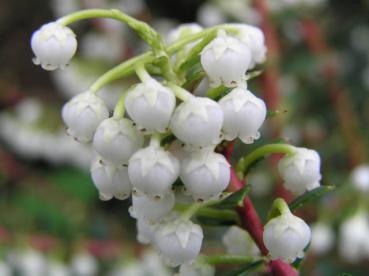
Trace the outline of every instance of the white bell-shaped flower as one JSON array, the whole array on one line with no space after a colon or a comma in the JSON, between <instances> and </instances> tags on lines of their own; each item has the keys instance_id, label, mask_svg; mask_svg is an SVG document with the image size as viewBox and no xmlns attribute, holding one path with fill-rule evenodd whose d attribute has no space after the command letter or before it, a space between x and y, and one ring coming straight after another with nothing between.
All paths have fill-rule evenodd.
<instances>
[{"instance_id":1,"label":"white bell-shaped flower","mask_svg":"<svg viewBox=\"0 0 369 276\"><path fill-rule=\"evenodd\" d=\"M165 197L159 198L155 198L149 197L144 194L139 190L135 190L132 195L132 205L129 210L130 214L133 218L146 220L149 222L155 222L164 217L173 209L175 202L175 198L174 194L171 190L163 196Z\"/></svg>"},{"instance_id":2,"label":"white bell-shaped flower","mask_svg":"<svg viewBox=\"0 0 369 276\"><path fill-rule=\"evenodd\" d=\"M351 217L344 221L340 227L339 232L338 252L345 260L352 263L356 263L367 259L369 255L369 223L368 216L364 213L360 212Z\"/></svg>"},{"instance_id":3,"label":"white bell-shaped flower","mask_svg":"<svg viewBox=\"0 0 369 276\"><path fill-rule=\"evenodd\" d=\"M99 268L99 264L97 260L94 256L87 252L81 252L72 257L71 264L72 275L81 276L94 276L98 275Z\"/></svg>"},{"instance_id":4,"label":"white bell-shaped flower","mask_svg":"<svg viewBox=\"0 0 369 276\"><path fill-rule=\"evenodd\" d=\"M268 249L272 259L280 259L286 262L292 263L297 258L302 258L304 254L303 250L308 244L311 238L311 231L308 225L301 219L295 216L291 213L287 212L270 220L264 227L263 238L266 248Z\"/></svg>"},{"instance_id":5,"label":"white bell-shaped flower","mask_svg":"<svg viewBox=\"0 0 369 276\"><path fill-rule=\"evenodd\" d=\"M179 175L179 162L169 151L165 151L161 146L150 145L150 146L137 151L130 159L128 168L129 176L134 187L149 196L158 197L162 197L170 190L172 185Z\"/></svg>"},{"instance_id":6,"label":"white bell-shaped flower","mask_svg":"<svg viewBox=\"0 0 369 276\"><path fill-rule=\"evenodd\" d=\"M176 103L175 95L169 88L165 87L153 78L150 78L132 88L128 93L125 102L127 112L131 118L137 125L138 129L146 133L158 132L162 133L167 131L171 116L174 110Z\"/></svg>"},{"instance_id":7,"label":"white bell-shaped flower","mask_svg":"<svg viewBox=\"0 0 369 276\"><path fill-rule=\"evenodd\" d=\"M320 169L320 163L321 163L319 154L315 151L310 149L302 148L296 148L296 152L291 155L286 155L280 160L278 165L278 169L284 181L284 187L288 190L297 195L303 194L305 192L313 189L319 187L321 178Z\"/></svg>"},{"instance_id":8,"label":"white bell-shaped flower","mask_svg":"<svg viewBox=\"0 0 369 276\"><path fill-rule=\"evenodd\" d=\"M181 38L190 35L197 33L203 30L203 27L196 23L185 23L187 24L182 24L177 27L169 32L167 39L168 43L170 44L175 42ZM197 41L188 44L185 48L186 51L189 51L192 47L196 45Z\"/></svg>"},{"instance_id":9,"label":"white bell-shaped flower","mask_svg":"<svg viewBox=\"0 0 369 276\"><path fill-rule=\"evenodd\" d=\"M332 228L327 224L323 222L315 223L312 227L312 238L310 246L310 248L314 253L318 255L322 255L328 252L334 245L334 241L335 235Z\"/></svg>"},{"instance_id":10,"label":"white bell-shaped flower","mask_svg":"<svg viewBox=\"0 0 369 276\"><path fill-rule=\"evenodd\" d=\"M176 109L172 117L170 125L172 131L176 137L185 143L195 147L203 147L218 143L220 140L222 124L223 124L223 113L219 104L209 98L201 97L190 97L188 100L180 104Z\"/></svg>"},{"instance_id":11,"label":"white bell-shaped flower","mask_svg":"<svg viewBox=\"0 0 369 276\"><path fill-rule=\"evenodd\" d=\"M142 244L149 244L153 241L154 241L155 232L158 225L154 223L151 223L144 219L140 219L140 218L136 220L137 236L137 240Z\"/></svg>"},{"instance_id":12,"label":"white bell-shaped flower","mask_svg":"<svg viewBox=\"0 0 369 276\"><path fill-rule=\"evenodd\" d=\"M43 69L48 70L54 70L58 68L64 68L69 62L74 55L76 51L77 47L77 42L76 37L74 33L71 29L56 22L52 22L44 25L38 30L33 33L31 40L31 47L35 55L34 62L37 65L41 65Z\"/></svg>"},{"instance_id":13,"label":"white bell-shaped flower","mask_svg":"<svg viewBox=\"0 0 369 276\"><path fill-rule=\"evenodd\" d=\"M202 229L199 225L195 224L190 221L184 221L179 219L174 221L170 221L159 226L155 234L155 243L156 247L160 252L167 265L176 266L193 261L198 255L201 249L203 238L203 233Z\"/></svg>"},{"instance_id":14,"label":"white bell-shaped flower","mask_svg":"<svg viewBox=\"0 0 369 276\"><path fill-rule=\"evenodd\" d=\"M208 76L210 81L210 86L215 87L219 86L222 84L227 87L235 87L244 82L245 73L250 68L251 62L251 52L248 46L237 39L233 37L225 35L217 35L219 36L209 43L203 50L201 54L201 63L204 70Z\"/></svg>"},{"instance_id":15,"label":"white bell-shaped flower","mask_svg":"<svg viewBox=\"0 0 369 276\"><path fill-rule=\"evenodd\" d=\"M215 274L215 268L212 266L204 262L198 261L197 260L192 263L191 264L187 263L181 265L179 269L179 273L175 276L214 276Z\"/></svg>"},{"instance_id":16,"label":"white bell-shaped flower","mask_svg":"<svg viewBox=\"0 0 369 276\"><path fill-rule=\"evenodd\" d=\"M265 62L267 49L265 43L265 38L263 33L261 29L255 26L250 25L246 24L236 23L227 24L238 29L238 34L235 36L250 49L251 53L251 63L249 69L253 68L257 64Z\"/></svg>"},{"instance_id":17,"label":"white bell-shaped flower","mask_svg":"<svg viewBox=\"0 0 369 276\"><path fill-rule=\"evenodd\" d=\"M363 164L356 167L351 174L351 181L355 188L359 190L361 192L369 192L369 165L367 164Z\"/></svg>"},{"instance_id":18,"label":"white bell-shaped flower","mask_svg":"<svg viewBox=\"0 0 369 276\"><path fill-rule=\"evenodd\" d=\"M219 101L219 104L223 110L224 116L223 128L224 138L227 140L233 140L238 136L244 143L249 144L254 142L254 140L260 137L259 129L265 120L267 112L266 106L263 100L254 96L249 90L239 87L237 87Z\"/></svg>"},{"instance_id":19,"label":"white bell-shaped flower","mask_svg":"<svg viewBox=\"0 0 369 276\"><path fill-rule=\"evenodd\" d=\"M101 157L97 156L92 163L91 170L91 176L94 183L99 192L99 196L101 200L109 200L114 197L118 199L123 200L129 197L131 193L132 187L129 178L128 173L128 169L126 165L117 165L104 161Z\"/></svg>"},{"instance_id":20,"label":"white bell-shaped flower","mask_svg":"<svg viewBox=\"0 0 369 276\"><path fill-rule=\"evenodd\" d=\"M194 34L199 32L203 30L202 26L197 23L185 23L187 24L182 24L178 26L174 29L169 32L167 40L168 40L168 43L173 43L182 37Z\"/></svg>"},{"instance_id":21,"label":"white bell-shaped flower","mask_svg":"<svg viewBox=\"0 0 369 276\"><path fill-rule=\"evenodd\" d=\"M260 254L259 250L254 242L248 232L237 226L231 226L224 234L222 239L223 243L226 247L228 254L238 255L253 256Z\"/></svg>"},{"instance_id":22,"label":"white bell-shaped flower","mask_svg":"<svg viewBox=\"0 0 369 276\"><path fill-rule=\"evenodd\" d=\"M9 276L13 275L11 267L6 263L2 261L0 261L0 275L5 276Z\"/></svg>"},{"instance_id":23,"label":"white bell-shaped flower","mask_svg":"<svg viewBox=\"0 0 369 276\"><path fill-rule=\"evenodd\" d=\"M202 201L218 195L227 188L230 180L230 166L224 156L209 150L204 150L191 153L181 163L181 170L180 177L184 184L187 190L192 196L196 200Z\"/></svg>"},{"instance_id":24,"label":"white bell-shaped flower","mask_svg":"<svg viewBox=\"0 0 369 276\"><path fill-rule=\"evenodd\" d=\"M91 92L87 91L74 97L68 102L63 106L62 112L62 116L63 120L67 127L67 133L75 138L78 142L87 142L91 141L96 130L98 126L101 122L109 117L109 113L108 109L102 100Z\"/></svg>"},{"instance_id":25,"label":"white bell-shaped flower","mask_svg":"<svg viewBox=\"0 0 369 276\"><path fill-rule=\"evenodd\" d=\"M144 139L140 133L135 128L132 121L124 118L116 118L112 117L103 121L98 127L94 136L93 141L93 146L96 151L105 159L118 165L127 164L129 159L133 154L135 152L143 146Z\"/></svg>"}]
</instances>

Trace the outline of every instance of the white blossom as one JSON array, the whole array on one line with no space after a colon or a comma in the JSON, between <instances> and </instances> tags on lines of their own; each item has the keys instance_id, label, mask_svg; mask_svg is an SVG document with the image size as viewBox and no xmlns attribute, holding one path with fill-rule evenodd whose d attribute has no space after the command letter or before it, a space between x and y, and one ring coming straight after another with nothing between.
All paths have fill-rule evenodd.
<instances>
[{"instance_id":1,"label":"white blossom","mask_svg":"<svg viewBox=\"0 0 369 276\"><path fill-rule=\"evenodd\" d=\"M351 174L351 182L353 183L354 187L358 189L361 192L369 192L369 165L367 164L363 164L356 167Z\"/></svg>"},{"instance_id":2,"label":"white blossom","mask_svg":"<svg viewBox=\"0 0 369 276\"><path fill-rule=\"evenodd\" d=\"M109 112L106 106L102 100L91 92L87 91L74 97L68 102L63 106L62 113L62 117L67 127L67 133L73 137L80 142L87 142L91 141L96 130L99 124L104 120L108 118Z\"/></svg>"},{"instance_id":3,"label":"white blossom","mask_svg":"<svg viewBox=\"0 0 369 276\"><path fill-rule=\"evenodd\" d=\"M197 151L190 154L181 162L181 170L180 177L189 193L192 195L195 200L206 200L212 197L217 196L223 191L225 190L229 183L230 179L230 166L229 164L223 155L207 150Z\"/></svg>"},{"instance_id":4,"label":"white blossom","mask_svg":"<svg viewBox=\"0 0 369 276\"><path fill-rule=\"evenodd\" d=\"M279 160L278 169L284 181L284 187L288 190L298 195L311 190L315 188L319 187L321 178L320 169L320 163L321 163L319 154L315 151L310 149L302 148L296 148L296 152L290 155L285 155L283 159Z\"/></svg>"},{"instance_id":5,"label":"white blossom","mask_svg":"<svg viewBox=\"0 0 369 276\"><path fill-rule=\"evenodd\" d=\"M179 162L171 153L158 146L150 146L137 151L130 159L128 168L129 176L132 182L133 186L142 192L150 196L154 196L161 197L167 193L171 188L171 186L178 177L179 173Z\"/></svg>"},{"instance_id":6,"label":"white blossom","mask_svg":"<svg viewBox=\"0 0 369 276\"><path fill-rule=\"evenodd\" d=\"M155 222L165 217L173 209L175 202L175 197L172 191L167 192L162 198L155 198L149 197L144 194L139 190L135 190L132 195L132 205L129 210L130 214L133 218L140 219L144 219L150 222Z\"/></svg>"},{"instance_id":7,"label":"white blossom","mask_svg":"<svg viewBox=\"0 0 369 276\"><path fill-rule=\"evenodd\" d=\"M204 262L201 262L197 260L194 261L194 262L190 264L188 263L182 264L179 269L179 273L175 276L214 276L215 274L215 268L212 266Z\"/></svg>"},{"instance_id":8,"label":"white blossom","mask_svg":"<svg viewBox=\"0 0 369 276\"><path fill-rule=\"evenodd\" d=\"M254 140L260 137L259 129L265 120L267 111L266 106L263 100L256 97L249 91L241 87L237 87L219 101L219 102L224 114L223 132L225 140L233 140L238 136L244 143L249 144L254 142Z\"/></svg>"},{"instance_id":9,"label":"white blossom","mask_svg":"<svg viewBox=\"0 0 369 276\"><path fill-rule=\"evenodd\" d=\"M217 144L220 139L222 123L223 123L223 113L218 103L208 98L196 97L190 97L188 100L180 104L176 109L171 119L170 128L176 137L185 143L195 147L202 147L207 146L210 144Z\"/></svg>"},{"instance_id":10,"label":"white blossom","mask_svg":"<svg viewBox=\"0 0 369 276\"><path fill-rule=\"evenodd\" d=\"M311 231L308 225L301 219L288 212L272 219L264 226L263 239L266 246L272 259L280 259L286 262L292 263L297 258L302 258L304 254L303 250L308 244L311 238Z\"/></svg>"},{"instance_id":11,"label":"white blossom","mask_svg":"<svg viewBox=\"0 0 369 276\"><path fill-rule=\"evenodd\" d=\"M244 83L246 71L250 68L251 62L251 52L248 46L237 39L233 37L225 35L220 35L209 43L203 50L201 54L201 63L203 68L210 80L210 86L216 87L222 84L227 87L235 87Z\"/></svg>"},{"instance_id":12,"label":"white blossom","mask_svg":"<svg viewBox=\"0 0 369 276\"><path fill-rule=\"evenodd\" d=\"M335 235L332 228L327 224L323 222L315 223L312 227L312 238L310 246L311 249L315 254L322 255L328 252L334 245L334 241Z\"/></svg>"},{"instance_id":13,"label":"white blossom","mask_svg":"<svg viewBox=\"0 0 369 276\"><path fill-rule=\"evenodd\" d=\"M339 229L339 234L338 251L342 258L351 263L359 262L368 258L369 256L369 224L367 215L361 212L360 212L349 218L342 223Z\"/></svg>"},{"instance_id":14,"label":"white blossom","mask_svg":"<svg viewBox=\"0 0 369 276\"><path fill-rule=\"evenodd\" d=\"M223 236L222 240L227 249L227 253L229 254L238 255L255 256L259 254L260 254L260 252L249 234L244 230L237 226L231 226L226 232Z\"/></svg>"},{"instance_id":15,"label":"white blossom","mask_svg":"<svg viewBox=\"0 0 369 276\"><path fill-rule=\"evenodd\" d=\"M93 146L96 151L104 158L117 165L128 164L129 159L138 149L142 147L144 141L142 136L136 129L133 125L133 122L127 119L123 118L116 118L112 117L103 121L98 127L94 136L93 141Z\"/></svg>"},{"instance_id":16,"label":"white blossom","mask_svg":"<svg viewBox=\"0 0 369 276\"><path fill-rule=\"evenodd\" d=\"M114 197L118 199L123 200L129 197L131 192L132 186L128 174L128 169L126 165L117 165L109 163L104 160L99 156L97 156L92 163L91 170L91 176L93 181L95 185L99 191L99 196L101 200L109 200Z\"/></svg>"},{"instance_id":17,"label":"white blossom","mask_svg":"<svg viewBox=\"0 0 369 276\"><path fill-rule=\"evenodd\" d=\"M189 221L175 220L160 225L155 234L155 243L157 248L167 264L172 266L176 266L193 261L198 255L200 251L202 243L203 237L203 232L200 226Z\"/></svg>"},{"instance_id":18,"label":"white blossom","mask_svg":"<svg viewBox=\"0 0 369 276\"><path fill-rule=\"evenodd\" d=\"M31 40L31 46L33 51L35 55L34 62L36 65L40 65L46 70L54 70L58 68L64 68L69 62L74 55L76 51L77 47L77 41L74 32L68 27L64 26L57 22L52 22L44 25L38 30L33 33Z\"/></svg>"},{"instance_id":19,"label":"white blossom","mask_svg":"<svg viewBox=\"0 0 369 276\"><path fill-rule=\"evenodd\" d=\"M138 129L146 133L159 132L167 132L170 119L175 107L176 101L174 93L169 88L165 87L153 78L152 78L137 85L128 92L125 102L127 112L132 119L137 125Z\"/></svg>"},{"instance_id":20,"label":"white blossom","mask_svg":"<svg viewBox=\"0 0 369 276\"><path fill-rule=\"evenodd\" d=\"M253 68L257 64L265 62L266 56L267 48L266 48L264 35L261 29L255 26L250 25L246 24L242 24L230 24L229 25L237 28L239 33L235 36L250 49L251 53L251 63L249 69Z\"/></svg>"}]
</instances>

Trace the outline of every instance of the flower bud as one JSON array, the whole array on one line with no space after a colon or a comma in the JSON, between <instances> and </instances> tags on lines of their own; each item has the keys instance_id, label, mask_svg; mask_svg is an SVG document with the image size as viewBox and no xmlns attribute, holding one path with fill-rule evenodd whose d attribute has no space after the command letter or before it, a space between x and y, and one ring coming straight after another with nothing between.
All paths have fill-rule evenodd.
<instances>
[{"instance_id":1,"label":"flower bud","mask_svg":"<svg viewBox=\"0 0 369 276\"><path fill-rule=\"evenodd\" d=\"M146 133L159 132L167 132L170 119L176 104L175 94L169 89L160 84L159 82L154 79L150 79L137 85L131 90L128 93L125 103L126 109L128 114L137 125L138 129Z\"/></svg>"},{"instance_id":2,"label":"flower bud","mask_svg":"<svg viewBox=\"0 0 369 276\"><path fill-rule=\"evenodd\" d=\"M182 38L189 35L195 34L203 30L202 26L196 23L185 23L187 24L182 24L177 27L169 32L168 37L167 39L170 44L175 42L181 38ZM190 43L185 47L186 52L187 51L188 51L193 47L196 45L197 41Z\"/></svg>"},{"instance_id":3,"label":"flower bud","mask_svg":"<svg viewBox=\"0 0 369 276\"><path fill-rule=\"evenodd\" d=\"M160 225L157 230L155 234L155 244L167 264L172 266L176 266L193 261L198 255L200 251L202 243L203 237L203 232L200 226L189 221L175 220Z\"/></svg>"},{"instance_id":4,"label":"flower bud","mask_svg":"<svg viewBox=\"0 0 369 276\"><path fill-rule=\"evenodd\" d=\"M135 190L132 195L132 205L129 210L130 214L133 218L140 219L144 219L150 222L155 222L167 215L171 211L174 206L175 202L175 197L173 192L171 191L165 194L163 198L155 198L149 197L144 194L139 190Z\"/></svg>"},{"instance_id":5,"label":"flower bud","mask_svg":"<svg viewBox=\"0 0 369 276\"><path fill-rule=\"evenodd\" d=\"M249 234L244 230L237 226L231 226L226 232L223 236L223 244L226 246L228 255L229 254L251 256L249 255L255 256L259 254L261 254L260 253L256 245L253 241Z\"/></svg>"},{"instance_id":6,"label":"flower bud","mask_svg":"<svg viewBox=\"0 0 369 276\"><path fill-rule=\"evenodd\" d=\"M91 141L96 130L96 129L101 122L109 117L109 112L103 101L99 97L88 91L74 97L68 102L63 106L62 112L62 116L63 120L67 127L67 133L73 136L77 141L82 142L87 142Z\"/></svg>"},{"instance_id":7,"label":"flower bud","mask_svg":"<svg viewBox=\"0 0 369 276\"><path fill-rule=\"evenodd\" d=\"M264 228L263 239L266 246L272 259L281 259L287 262L292 263L297 258L302 258L304 254L303 250L308 244L311 238L311 231L308 225L301 219L288 212L274 218L267 223Z\"/></svg>"},{"instance_id":8,"label":"flower bud","mask_svg":"<svg viewBox=\"0 0 369 276\"><path fill-rule=\"evenodd\" d=\"M265 62L267 48L266 48L264 35L261 29L257 27L251 25L245 24L236 24L227 24L237 28L239 32L236 37L250 49L251 53L251 63L249 69L253 68L257 64Z\"/></svg>"},{"instance_id":9,"label":"flower bud","mask_svg":"<svg viewBox=\"0 0 369 276\"><path fill-rule=\"evenodd\" d=\"M152 224L147 221L143 219L137 219L136 223L137 233L137 240L142 244L150 244L153 240L154 242L155 231L158 225L156 224Z\"/></svg>"},{"instance_id":10,"label":"flower bud","mask_svg":"<svg viewBox=\"0 0 369 276\"><path fill-rule=\"evenodd\" d=\"M243 88L239 87L232 90L229 94L222 98L219 102L224 114L223 132L225 140L233 140L238 136L244 143L249 144L254 142L254 140L260 137L259 129L265 120L266 116L266 106L263 100L260 99L255 96L249 91Z\"/></svg>"},{"instance_id":11,"label":"flower bud","mask_svg":"<svg viewBox=\"0 0 369 276\"><path fill-rule=\"evenodd\" d=\"M91 171L91 176L94 183L96 187L99 191L99 195L101 200L110 200L113 196L118 199L123 200L129 197L131 192L132 186L129 179L128 174L128 168L123 165L117 165L108 163L104 161L101 157L97 156L92 164Z\"/></svg>"},{"instance_id":12,"label":"flower bud","mask_svg":"<svg viewBox=\"0 0 369 276\"><path fill-rule=\"evenodd\" d=\"M172 117L170 125L173 132L176 137L185 143L195 147L202 147L207 146L210 144L216 144L220 141L221 129L223 122L223 113L218 103L208 98L198 97L191 97L187 101L180 104L176 109Z\"/></svg>"},{"instance_id":13,"label":"flower bud","mask_svg":"<svg viewBox=\"0 0 369 276\"><path fill-rule=\"evenodd\" d=\"M358 189L361 192L369 192L369 165L364 164L356 167L353 171L351 175L351 182L353 183L354 187Z\"/></svg>"},{"instance_id":14,"label":"flower bud","mask_svg":"<svg viewBox=\"0 0 369 276\"><path fill-rule=\"evenodd\" d=\"M105 159L117 165L128 164L128 161L132 154L142 147L144 142L143 138L133 125L133 122L127 119L123 118L116 118L112 117L103 121L98 127L94 136L93 141L93 146L96 151Z\"/></svg>"},{"instance_id":15,"label":"flower bud","mask_svg":"<svg viewBox=\"0 0 369 276\"><path fill-rule=\"evenodd\" d=\"M69 28L62 25L57 22L52 22L44 25L38 30L33 33L31 40L31 47L35 55L34 62L37 65L41 65L43 69L48 70L54 70L58 68L64 68L69 62L74 55L76 51L77 47L77 42L76 37L73 31Z\"/></svg>"},{"instance_id":16,"label":"flower bud","mask_svg":"<svg viewBox=\"0 0 369 276\"><path fill-rule=\"evenodd\" d=\"M310 248L315 254L320 255L327 253L333 247L334 243L334 233L330 226L325 223L321 222L312 226L312 238L310 246Z\"/></svg>"},{"instance_id":17,"label":"flower bud","mask_svg":"<svg viewBox=\"0 0 369 276\"><path fill-rule=\"evenodd\" d=\"M179 269L179 273L175 276L214 276L215 274L215 268L212 266L204 262L196 261L191 264L186 263L181 265Z\"/></svg>"},{"instance_id":18,"label":"flower bud","mask_svg":"<svg viewBox=\"0 0 369 276\"><path fill-rule=\"evenodd\" d=\"M72 257L71 264L72 275L81 276L94 276L98 274L99 267L97 259L94 256L87 252L83 253L82 252Z\"/></svg>"},{"instance_id":19,"label":"flower bud","mask_svg":"<svg viewBox=\"0 0 369 276\"><path fill-rule=\"evenodd\" d=\"M319 186L321 178L320 169L320 156L316 151L304 148L296 148L296 152L291 155L285 155L284 158L280 160L278 165L278 169L284 181L284 187L288 190L292 192L297 195L303 194L306 190L309 191Z\"/></svg>"},{"instance_id":20,"label":"flower bud","mask_svg":"<svg viewBox=\"0 0 369 276\"><path fill-rule=\"evenodd\" d=\"M162 197L170 190L171 186L178 177L179 173L179 162L171 153L158 146L150 146L137 151L129 161L128 172L133 185L136 188L147 195L155 197Z\"/></svg>"},{"instance_id":21,"label":"flower bud","mask_svg":"<svg viewBox=\"0 0 369 276\"><path fill-rule=\"evenodd\" d=\"M201 63L204 70L208 76L212 87L216 87L222 84L227 87L235 87L244 82L244 77L246 72L249 68L251 63L251 53L248 47L237 39L226 35L220 35L209 43L203 50L201 54Z\"/></svg>"},{"instance_id":22,"label":"flower bud","mask_svg":"<svg viewBox=\"0 0 369 276\"><path fill-rule=\"evenodd\" d=\"M191 193L194 199L202 201L218 195L225 190L229 183L230 179L230 166L223 155L211 151L205 150L191 153L181 163L181 170L180 177L189 193Z\"/></svg>"},{"instance_id":23,"label":"flower bud","mask_svg":"<svg viewBox=\"0 0 369 276\"><path fill-rule=\"evenodd\" d=\"M369 227L368 218L366 214L360 212L355 215L344 221L340 227L339 232L339 238L338 249L340 256L347 261L352 263L359 262L368 258L369 254Z\"/></svg>"}]
</instances>

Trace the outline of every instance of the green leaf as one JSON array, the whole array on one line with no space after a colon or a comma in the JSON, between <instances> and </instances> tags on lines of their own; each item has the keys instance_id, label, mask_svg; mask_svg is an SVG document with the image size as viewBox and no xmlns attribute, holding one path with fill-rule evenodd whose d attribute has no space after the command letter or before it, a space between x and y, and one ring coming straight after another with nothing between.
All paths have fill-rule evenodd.
<instances>
[{"instance_id":1,"label":"green leaf","mask_svg":"<svg viewBox=\"0 0 369 276\"><path fill-rule=\"evenodd\" d=\"M241 266L225 274L225 276L243 276L247 275L251 272L257 270L264 262L263 260L259 260L254 262L253 263Z\"/></svg>"},{"instance_id":2,"label":"green leaf","mask_svg":"<svg viewBox=\"0 0 369 276\"><path fill-rule=\"evenodd\" d=\"M215 227L224 226L231 226L237 224L237 222L233 220L224 220L217 218L211 218L203 216L197 216L197 221L203 226Z\"/></svg>"},{"instance_id":3,"label":"green leaf","mask_svg":"<svg viewBox=\"0 0 369 276\"><path fill-rule=\"evenodd\" d=\"M300 208L306 204L315 200L321 197L327 193L332 191L336 189L336 187L334 186L320 186L302 195L297 198L292 202L289 205L289 207L292 212Z\"/></svg>"},{"instance_id":4,"label":"green leaf","mask_svg":"<svg viewBox=\"0 0 369 276\"><path fill-rule=\"evenodd\" d=\"M245 197L246 197L250 190L250 185L246 185L241 189L237 191L232 193L228 196L219 202L213 205L212 206L212 207L221 208L230 208L239 207L243 206L243 201Z\"/></svg>"}]
</instances>

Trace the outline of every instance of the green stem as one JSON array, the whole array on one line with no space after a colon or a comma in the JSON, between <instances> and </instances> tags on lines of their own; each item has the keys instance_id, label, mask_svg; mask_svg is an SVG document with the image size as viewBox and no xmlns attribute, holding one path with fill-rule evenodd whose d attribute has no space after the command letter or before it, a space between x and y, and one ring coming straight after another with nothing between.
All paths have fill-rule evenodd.
<instances>
[{"instance_id":1,"label":"green stem","mask_svg":"<svg viewBox=\"0 0 369 276\"><path fill-rule=\"evenodd\" d=\"M130 59L118 65L105 73L100 77L91 85L90 90L94 92L97 91L109 83L132 74L134 71L134 67L137 63L141 63L145 64L154 62L157 58L151 50L145 53ZM224 24L207 29L195 34L186 37L172 44L167 47L167 52L169 56L175 53L186 45L207 35L213 31L219 29L224 29L232 32L236 30L235 28Z\"/></svg>"},{"instance_id":2,"label":"green stem","mask_svg":"<svg viewBox=\"0 0 369 276\"><path fill-rule=\"evenodd\" d=\"M160 147L161 139L162 137L160 133L156 133L152 134L152 135L150 139L150 146L156 147Z\"/></svg>"},{"instance_id":3,"label":"green stem","mask_svg":"<svg viewBox=\"0 0 369 276\"><path fill-rule=\"evenodd\" d=\"M152 78L147 71L144 64L142 63L137 63L139 64L135 65L134 69L137 75L141 81L142 82L148 81L148 80L152 79Z\"/></svg>"},{"instance_id":4,"label":"green stem","mask_svg":"<svg viewBox=\"0 0 369 276\"><path fill-rule=\"evenodd\" d=\"M291 212L288 205L283 198L279 198L275 199L268 215L268 221L278 216L285 214L291 213Z\"/></svg>"},{"instance_id":5,"label":"green stem","mask_svg":"<svg viewBox=\"0 0 369 276\"><path fill-rule=\"evenodd\" d=\"M114 109L114 114L112 115L116 118L123 118L125 113L125 100L128 93L127 91L124 91L122 95L120 97Z\"/></svg>"},{"instance_id":6,"label":"green stem","mask_svg":"<svg viewBox=\"0 0 369 276\"><path fill-rule=\"evenodd\" d=\"M159 34L147 24L132 17L124 13L119 10L115 9L107 10L109 9L88 9L86 10L78 11L65 16L59 19L57 22L64 26L68 25L77 21L94 18L109 18L117 20L125 23L138 33L138 35L152 47L155 52L163 51L164 47Z\"/></svg>"},{"instance_id":7,"label":"green stem","mask_svg":"<svg viewBox=\"0 0 369 276\"><path fill-rule=\"evenodd\" d=\"M194 97L190 92L175 84L169 82L167 85L173 91L177 98L183 101L184 102L191 98L192 97Z\"/></svg>"},{"instance_id":8,"label":"green stem","mask_svg":"<svg viewBox=\"0 0 369 276\"><path fill-rule=\"evenodd\" d=\"M260 260L266 261L266 257L257 257L238 255L230 255L226 254L228 255L214 255L212 256L202 255L198 258L202 261L207 263L211 265L222 264L250 264L257 261L262 261Z\"/></svg>"},{"instance_id":9,"label":"green stem","mask_svg":"<svg viewBox=\"0 0 369 276\"><path fill-rule=\"evenodd\" d=\"M269 144L258 148L246 156L240 159L237 165L237 171L241 180L243 178L243 174L248 171L249 167L255 162L260 159L263 158L268 155L273 154L278 154L276 153L283 154L291 155L296 152L296 148L294 146L287 144Z\"/></svg>"},{"instance_id":10,"label":"green stem","mask_svg":"<svg viewBox=\"0 0 369 276\"><path fill-rule=\"evenodd\" d=\"M101 76L93 83L89 89L93 92L100 90L101 88L109 83L131 74L134 72L134 66L138 63L142 63L144 64L154 62L155 58L154 54L150 51L143 54L130 59L122 63L108 71Z\"/></svg>"},{"instance_id":11,"label":"green stem","mask_svg":"<svg viewBox=\"0 0 369 276\"><path fill-rule=\"evenodd\" d=\"M212 208L200 206L196 206L185 215L185 219L187 217L186 216L190 215L190 217L196 214L196 215L204 217L212 218L216 219L229 221L233 221L237 224L241 223L240 222L238 214L235 211L231 210L220 210ZM188 212L186 211L192 208L187 205L181 204L176 204L174 208L175 210L183 212ZM196 203L193 205L198 204L202 205L200 203Z\"/></svg>"}]
</instances>

